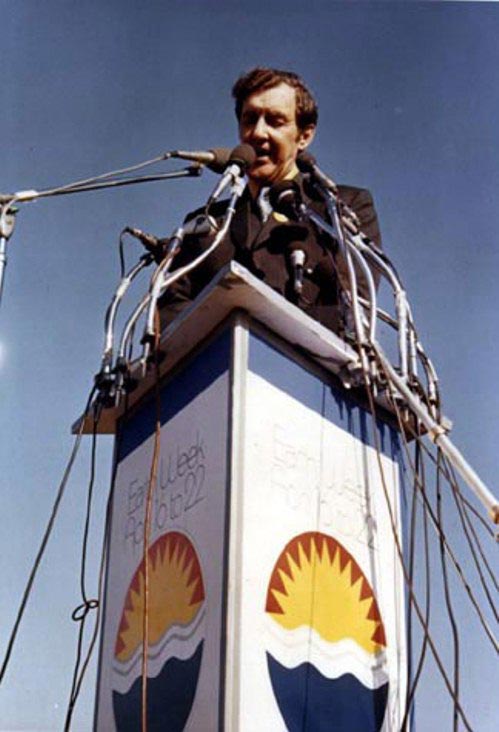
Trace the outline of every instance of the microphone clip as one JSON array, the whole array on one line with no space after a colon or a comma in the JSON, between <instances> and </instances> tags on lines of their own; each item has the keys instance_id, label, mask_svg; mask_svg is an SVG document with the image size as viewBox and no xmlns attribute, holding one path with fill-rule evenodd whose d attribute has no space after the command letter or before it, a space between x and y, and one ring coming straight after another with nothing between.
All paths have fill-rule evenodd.
<instances>
[{"instance_id":1,"label":"microphone clip","mask_svg":"<svg viewBox=\"0 0 499 732\"><path fill-rule=\"evenodd\" d=\"M290 255L290 259L293 269L293 288L296 295L301 296L303 289L303 284L304 270L307 258L306 252L300 248L292 248Z\"/></svg>"}]
</instances>

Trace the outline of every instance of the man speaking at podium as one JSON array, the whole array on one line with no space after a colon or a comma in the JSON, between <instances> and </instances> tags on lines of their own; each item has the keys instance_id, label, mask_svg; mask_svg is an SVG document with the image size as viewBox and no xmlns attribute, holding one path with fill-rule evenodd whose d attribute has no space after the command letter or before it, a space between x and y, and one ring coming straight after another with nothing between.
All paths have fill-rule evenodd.
<instances>
[{"instance_id":1,"label":"man speaking at podium","mask_svg":"<svg viewBox=\"0 0 499 732\"><path fill-rule=\"evenodd\" d=\"M268 197L269 188L282 181L293 180L297 183L303 201L323 218L327 218L325 204L307 177L299 172L296 159L312 142L317 127L318 107L312 95L300 77L294 73L268 68L256 67L238 79L232 90L239 127L240 141L254 148L256 157L247 171L248 184L236 206L236 211L228 234L215 251L193 270L174 284L160 301L162 327L168 325L187 303L191 302L225 264L233 259L245 266L249 271L322 324L338 333L342 333L341 303L339 281L347 282L346 269L338 253L336 244L309 223L292 221L272 210ZM367 190L339 185L338 197L358 215L363 233L380 246L380 234L371 195ZM186 237L182 250L175 259L175 268L186 264L208 248L211 236ZM292 254L299 249L304 260L302 280L297 287L295 259ZM227 201L213 204L210 212L218 222L222 219L227 207ZM360 282L360 295L364 289Z\"/></svg>"}]
</instances>

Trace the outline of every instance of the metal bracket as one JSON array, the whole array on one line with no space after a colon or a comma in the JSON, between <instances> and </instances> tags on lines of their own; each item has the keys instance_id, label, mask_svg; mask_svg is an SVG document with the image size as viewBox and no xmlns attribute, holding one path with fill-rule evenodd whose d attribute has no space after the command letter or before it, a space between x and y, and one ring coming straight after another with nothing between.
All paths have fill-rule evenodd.
<instances>
[{"instance_id":1,"label":"metal bracket","mask_svg":"<svg viewBox=\"0 0 499 732\"><path fill-rule=\"evenodd\" d=\"M13 232L15 224L15 216L18 210L16 207L9 206L9 204L0 207L0 238L7 240L9 239Z\"/></svg>"}]
</instances>

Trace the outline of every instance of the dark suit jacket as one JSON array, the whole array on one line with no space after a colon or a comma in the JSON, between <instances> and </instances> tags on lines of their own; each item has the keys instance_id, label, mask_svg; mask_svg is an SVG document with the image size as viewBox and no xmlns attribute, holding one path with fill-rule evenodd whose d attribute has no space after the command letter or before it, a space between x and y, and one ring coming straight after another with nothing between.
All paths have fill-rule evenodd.
<instances>
[{"instance_id":1,"label":"dark suit jacket","mask_svg":"<svg viewBox=\"0 0 499 732\"><path fill-rule=\"evenodd\" d=\"M345 265L341 260L336 243L310 223L282 222L272 215L265 224L261 223L256 205L246 188L236 207L236 211L228 234L215 251L195 269L172 286L160 300L161 327L168 325L187 303L193 300L225 264L234 259L271 287L331 330L342 333L342 322L338 282L348 283ZM381 245L377 219L372 199L368 190L339 185L339 196L359 217L363 232L379 246ZM207 248L213 238L189 236L185 239L182 249L175 259L175 268L191 261ZM294 274L289 255L294 246L306 251L303 291L298 297L294 291ZM307 180L300 176L297 180L301 188L304 202L326 219L326 205ZM228 203L223 201L214 205L211 212L215 219L222 220ZM365 286L360 282L360 293L365 295ZM198 211L188 215L188 219L202 212Z\"/></svg>"}]
</instances>

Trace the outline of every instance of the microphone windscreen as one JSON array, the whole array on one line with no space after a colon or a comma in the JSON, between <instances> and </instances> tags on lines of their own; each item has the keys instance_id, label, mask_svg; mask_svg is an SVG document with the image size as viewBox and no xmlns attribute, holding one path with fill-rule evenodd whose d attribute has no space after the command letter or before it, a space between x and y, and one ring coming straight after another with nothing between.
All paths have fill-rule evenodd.
<instances>
[{"instance_id":1,"label":"microphone windscreen","mask_svg":"<svg viewBox=\"0 0 499 732\"><path fill-rule=\"evenodd\" d=\"M244 171L252 165L256 159L256 153L253 147L247 144L240 144L233 149L230 154L229 162L239 164Z\"/></svg>"},{"instance_id":2,"label":"microphone windscreen","mask_svg":"<svg viewBox=\"0 0 499 732\"><path fill-rule=\"evenodd\" d=\"M231 149L226 147L220 148L213 148L209 150L214 156L214 160L206 165L211 170L216 173L222 173L226 168L228 166L231 155Z\"/></svg>"},{"instance_id":3,"label":"microphone windscreen","mask_svg":"<svg viewBox=\"0 0 499 732\"><path fill-rule=\"evenodd\" d=\"M303 150L298 156L296 162L298 168L301 172L308 173L313 173L316 164L316 160L314 156L307 152Z\"/></svg>"},{"instance_id":4,"label":"microphone windscreen","mask_svg":"<svg viewBox=\"0 0 499 732\"><path fill-rule=\"evenodd\" d=\"M294 220L299 219L298 208L301 198L301 194L298 184L292 180L283 180L273 185L269 191L269 201L272 207L275 211L284 215L288 218Z\"/></svg>"}]
</instances>

